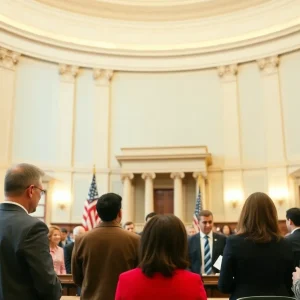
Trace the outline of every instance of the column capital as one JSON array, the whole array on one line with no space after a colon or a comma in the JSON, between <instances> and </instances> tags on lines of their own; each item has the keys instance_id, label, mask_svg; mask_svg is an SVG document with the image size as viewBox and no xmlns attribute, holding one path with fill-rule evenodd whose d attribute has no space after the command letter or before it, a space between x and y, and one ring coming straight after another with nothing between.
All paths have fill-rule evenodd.
<instances>
[{"instance_id":1,"label":"column capital","mask_svg":"<svg viewBox=\"0 0 300 300\"><path fill-rule=\"evenodd\" d=\"M149 179L148 178L152 180L156 178L156 174L154 173L143 173L141 176L143 180Z\"/></svg>"},{"instance_id":2,"label":"column capital","mask_svg":"<svg viewBox=\"0 0 300 300\"><path fill-rule=\"evenodd\" d=\"M59 73L61 76L61 78L63 81L73 83L75 78L78 74L79 70L79 67L78 66L74 66L65 64L59 64Z\"/></svg>"},{"instance_id":3,"label":"column capital","mask_svg":"<svg viewBox=\"0 0 300 300\"><path fill-rule=\"evenodd\" d=\"M173 179L180 178L178 179L183 179L185 175L183 172L172 172L170 175L171 178Z\"/></svg>"},{"instance_id":4,"label":"column capital","mask_svg":"<svg viewBox=\"0 0 300 300\"><path fill-rule=\"evenodd\" d=\"M260 70L265 74L271 74L277 71L277 67L279 66L280 61L279 56L275 55L270 57L264 58L257 60L257 63Z\"/></svg>"},{"instance_id":5,"label":"column capital","mask_svg":"<svg viewBox=\"0 0 300 300\"><path fill-rule=\"evenodd\" d=\"M124 173L122 174L121 175L121 179L123 183L126 179L127 179L131 181L134 177L134 174L132 173Z\"/></svg>"},{"instance_id":6,"label":"column capital","mask_svg":"<svg viewBox=\"0 0 300 300\"><path fill-rule=\"evenodd\" d=\"M193 172L193 178L194 176L195 180L198 180L199 177L203 177L201 178L206 179L207 177L207 172Z\"/></svg>"},{"instance_id":7,"label":"column capital","mask_svg":"<svg viewBox=\"0 0 300 300\"><path fill-rule=\"evenodd\" d=\"M217 68L219 77L224 80L227 81L235 80L238 72L238 65L236 64L232 64L230 65L220 66Z\"/></svg>"},{"instance_id":8,"label":"column capital","mask_svg":"<svg viewBox=\"0 0 300 300\"><path fill-rule=\"evenodd\" d=\"M93 77L97 84L102 85L109 85L114 73L113 70L97 69L98 68L94 69L93 70Z\"/></svg>"},{"instance_id":9,"label":"column capital","mask_svg":"<svg viewBox=\"0 0 300 300\"><path fill-rule=\"evenodd\" d=\"M2 66L5 68L14 70L18 62L21 55L22 54L9 50L0 47L0 66Z\"/></svg>"}]
</instances>

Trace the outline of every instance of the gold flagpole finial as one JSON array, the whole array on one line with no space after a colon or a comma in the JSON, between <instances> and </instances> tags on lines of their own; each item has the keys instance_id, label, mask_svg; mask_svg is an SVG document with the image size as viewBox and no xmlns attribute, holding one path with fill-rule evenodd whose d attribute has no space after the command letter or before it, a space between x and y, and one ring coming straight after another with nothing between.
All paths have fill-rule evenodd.
<instances>
[{"instance_id":1,"label":"gold flagpole finial","mask_svg":"<svg viewBox=\"0 0 300 300\"><path fill-rule=\"evenodd\" d=\"M93 175L97 174L96 173L96 167L94 163L93 168Z\"/></svg>"}]
</instances>

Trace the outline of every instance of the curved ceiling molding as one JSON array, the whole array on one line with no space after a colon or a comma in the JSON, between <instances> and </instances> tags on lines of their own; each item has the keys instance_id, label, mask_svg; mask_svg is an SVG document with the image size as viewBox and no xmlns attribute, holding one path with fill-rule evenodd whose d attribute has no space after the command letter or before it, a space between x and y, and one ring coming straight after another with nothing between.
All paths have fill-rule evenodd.
<instances>
[{"instance_id":1,"label":"curved ceiling molding","mask_svg":"<svg viewBox=\"0 0 300 300\"><path fill-rule=\"evenodd\" d=\"M0 46L31 56L56 62L95 68L105 68L117 70L140 71L156 71L189 70L212 67L225 64L237 63L294 50L300 48L300 0L281 0L265 1L259 5L216 16L175 22L142 22L111 19L104 19L71 12L42 4L38 1L50 1L55 2L57 0L2 0L0 6ZM173 0L180 5L215 3L224 0ZM98 3L118 5L119 0L102 0ZM137 1L149 5L150 0L123 0L134 5ZM74 0L70 2L90 1L97 2L97 0ZM225 0L232 2L245 2L238 0ZM159 1L153 0L154 6Z\"/></svg>"},{"instance_id":2,"label":"curved ceiling molding","mask_svg":"<svg viewBox=\"0 0 300 300\"><path fill-rule=\"evenodd\" d=\"M195 19L220 15L246 9L250 7L254 7L263 3L272 1L270 0L186 0L73 0L69 1L53 0L37 0L37 1L46 5L70 12L96 17L119 20L140 21L174 21Z\"/></svg>"}]
</instances>

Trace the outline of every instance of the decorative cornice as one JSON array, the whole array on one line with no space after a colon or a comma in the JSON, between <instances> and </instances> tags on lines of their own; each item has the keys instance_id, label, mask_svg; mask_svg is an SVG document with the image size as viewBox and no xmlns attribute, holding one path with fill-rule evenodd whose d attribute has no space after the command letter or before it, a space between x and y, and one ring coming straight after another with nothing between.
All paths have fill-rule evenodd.
<instances>
[{"instance_id":1,"label":"decorative cornice","mask_svg":"<svg viewBox=\"0 0 300 300\"><path fill-rule=\"evenodd\" d=\"M134 174L132 173L125 173L121 174L121 181L124 182L126 180L130 180L130 181L134 178Z\"/></svg>"},{"instance_id":2,"label":"decorative cornice","mask_svg":"<svg viewBox=\"0 0 300 300\"><path fill-rule=\"evenodd\" d=\"M0 66L10 69L14 69L18 62L21 55L21 54L4 48L0 48Z\"/></svg>"},{"instance_id":3,"label":"decorative cornice","mask_svg":"<svg viewBox=\"0 0 300 300\"><path fill-rule=\"evenodd\" d=\"M146 179L151 179L152 180L156 178L156 174L154 173L143 173L141 177L143 178L141 179L148 180Z\"/></svg>"},{"instance_id":4,"label":"decorative cornice","mask_svg":"<svg viewBox=\"0 0 300 300\"><path fill-rule=\"evenodd\" d=\"M74 82L74 80L77 75L79 71L79 67L78 66L74 66L65 64L59 64L59 74L60 74L63 81L70 82Z\"/></svg>"},{"instance_id":5,"label":"decorative cornice","mask_svg":"<svg viewBox=\"0 0 300 300\"><path fill-rule=\"evenodd\" d=\"M278 55L274 56L273 56L257 60L258 65L260 70L264 72L266 74L271 74L277 71L277 67L279 66L280 60Z\"/></svg>"},{"instance_id":6,"label":"decorative cornice","mask_svg":"<svg viewBox=\"0 0 300 300\"><path fill-rule=\"evenodd\" d=\"M183 172L174 172L170 174L170 177L175 180L176 179L183 179L185 175Z\"/></svg>"},{"instance_id":7,"label":"decorative cornice","mask_svg":"<svg viewBox=\"0 0 300 300\"><path fill-rule=\"evenodd\" d=\"M221 66L217 68L219 77L225 80L235 80L236 76L238 72L238 65L236 64L233 64L229 65Z\"/></svg>"},{"instance_id":8,"label":"decorative cornice","mask_svg":"<svg viewBox=\"0 0 300 300\"><path fill-rule=\"evenodd\" d=\"M109 85L110 82L113 76L113 70L97 69L93 69L93 77L95 81L101 85Z\"/></svg>"}]
</instances>

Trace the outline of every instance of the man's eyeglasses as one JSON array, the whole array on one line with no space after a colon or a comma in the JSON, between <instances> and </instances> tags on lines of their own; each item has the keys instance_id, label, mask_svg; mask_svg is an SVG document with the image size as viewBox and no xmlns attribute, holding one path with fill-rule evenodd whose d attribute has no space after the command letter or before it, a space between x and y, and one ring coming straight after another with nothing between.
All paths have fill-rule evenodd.
<instances>
[{"instance_id":1,"label":"man's eyeglasses","mask_svg":"<svg viewBox=\"0 0 300 300\"><path fill-rule=\"evenodd\" d=\"M44 190L34 185L31 185L32 187L37 189L41 191L41 196L45 195L46 191L47 190ZM31 186L27 187L28 188Z\"/></svg>"}]
</instances>

